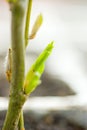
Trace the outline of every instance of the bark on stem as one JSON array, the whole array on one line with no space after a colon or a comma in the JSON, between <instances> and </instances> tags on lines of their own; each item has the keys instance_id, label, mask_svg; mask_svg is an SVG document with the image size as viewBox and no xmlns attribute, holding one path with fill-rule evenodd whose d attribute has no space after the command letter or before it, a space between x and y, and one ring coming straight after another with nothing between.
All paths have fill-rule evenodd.
<instances>
[{"instance_id":1,"label":"bark on stem","mask_svg":"<svg viewBox=\"0 0 87 130\"><path fill-rule=\"evenodd\" d=\"M11 80L10 95L10 99L9 104L8 111L6 115L6 117L3 128L1 129L4 130L16 130L17 128L20 115L22 107L27 98L27 97L28 96L24 95L23 90L24 74L24 67L25 69L24 62L24 48L25 50L24 43L24 37L23 32L24 34L23 29L24 31L23 27L24 27L23 23L24 19L25 9L24 4L25 6L25 0L18 0L18 1L14 3L15 2L11 3L12 22L11 32L12 38L12 42L11 46L12 52L12 76Z\"/></svg>"}]
</instances>

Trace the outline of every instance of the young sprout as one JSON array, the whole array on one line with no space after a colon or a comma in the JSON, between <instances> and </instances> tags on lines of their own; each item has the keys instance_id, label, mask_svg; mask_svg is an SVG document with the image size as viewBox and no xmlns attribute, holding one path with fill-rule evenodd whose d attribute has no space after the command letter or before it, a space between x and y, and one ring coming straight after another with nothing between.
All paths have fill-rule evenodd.
<instances>
[{"instance_id":1,"label":"young sprout","mask_svg":"<svg viewBox=\"0 0 87 130\"><path fill-rule=\"evenodd\" d=\"M25 78L24 85L24 91L26 94L30 94L37 86L38 85L41 83L40 78L44 70L45 62L48 57L51 53L54 46L54 42L51 42L51 43L47 45L47 46L44 50L39 56L36 60L34 64L32 65Z\"/></svg>"}]
</instances>

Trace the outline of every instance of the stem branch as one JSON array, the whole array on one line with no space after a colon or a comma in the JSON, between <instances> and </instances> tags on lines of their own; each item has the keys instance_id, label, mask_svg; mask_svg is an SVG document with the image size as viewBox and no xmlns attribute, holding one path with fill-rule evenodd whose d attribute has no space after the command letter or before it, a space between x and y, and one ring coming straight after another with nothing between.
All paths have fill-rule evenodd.
<instances>
[{"instance_id":1,"label":"stem branch","mask_svg":"<svg viewBox=\"0 0 87 130\"><path fill-rule=\"evenodd\" d=\"M23 115L23 111L22 109L20 116L18 126L18 130L25 130L24 125L24 119Z\"/></svg>"},{"instance_id":2,"label":"stem branch","mask_svg":"<svg viewBox=\"0 0 87 130\"><path fill-rule=\"evenodd\" d=\"M25 47L27 47L29 40L29 32L30 20L31 12L32 4L32 0L28 0L28 4L27 11L26 15L27 13L26 17L25 30Z\"/></svg>"}]
</instances>

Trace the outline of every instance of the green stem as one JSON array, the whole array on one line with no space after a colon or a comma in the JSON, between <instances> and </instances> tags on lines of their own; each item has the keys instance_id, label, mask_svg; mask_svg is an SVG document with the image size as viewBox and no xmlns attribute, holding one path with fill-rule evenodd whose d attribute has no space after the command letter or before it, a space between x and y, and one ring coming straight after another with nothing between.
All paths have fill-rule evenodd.
<instances>
[{"instance_id":1,"label":"green stem","mask_svg":"<svg viewBox=\"0 0 87 130\"><path fill-rule=\"evenodd\" d=\"M24 125L24 120L23 113L23 109L21 112L19 121L18 126L18 130L25 130Z\"/></svg>"},{"instance_id":2,"label":"green stem","mask_svg":"<svg viewBox=\"0 0 87 130\"><path fill-rule=\"evenodd\" d=\"M31 12L32 4L32 0L28 0L28 4L27 11L26 15L27 13L26 17L25 30L25 47L27 47L29 40L29 32L30 20Z\"/></svg>"},{"instance_id":3,"label":"green stem","mask_svg":"<svg viewBox=\"0 0 87 130\"><path fill-rule=\"evenodd\" d=\"M17 130L19 119L22 107L26 99L27 98L23 97L22 93L21 95L17 95L16 97L16 95L14 96L12 95L10 99L9 106L6 117L3 128L1 129L4 130Z\"/></svg>"},{"instance_id":4,"label":"green stem","mask_svg":"<svg viewBox=\"0 0 87 130\"><path fill-rule=\"evenodd\" d=\"M31 10L32 4L32 0L28 0L28 5L27 9L26 18L25 31L25 47L27 47L29 40L29 32L30 20ZM19 127L18 125L19 129L20 130L24 130L24 123L23 116L23 112L22 110L19 120Z\"/></svg>"},{"instance_id":5,"label":"green stem","mask_svg":"<svg viewBox=\"0 0 87 130\"><path fill-rule=\"evenodd\" d=\"M12 42L11 46L12 50L12 75L11 79L10 96L9 105L8 110L6 116L6 117L2 130L15 130L17 129L20 116L21 111L25 101L26 101L27 97L24 93L23 91L24 75L25 71L24 68L25 70L24 56L25 58L24 53L25 49L24 47L23 30L23 23L24 19L25 9L24 4L25 6L25 0L18 0L17 2L13 3L11 3L12 22L12 28L11 32L12 36Z\"/></svg>"},{"instance_id":6,"label":"green stem","mask_svg":"<svg viewBox=\"0 0 87 130\"><path fill-rule=\"evenodd\" d=\"M24 12L25 12L23 7L22 6L22 0L18 0L21 1L16 3L17 4L13 4L13 7L11 11L12 13L12 27L11 25L12 31L12 42L11 46L12 50L12 80L11 78L12 88L13 92L17 92L16 93L22 90L23 88L24 74L25 69L24 60L25 60L24 56L25 58L24 53L24 45L23 32L24 16Z\"/></svg>"}]
</instances>

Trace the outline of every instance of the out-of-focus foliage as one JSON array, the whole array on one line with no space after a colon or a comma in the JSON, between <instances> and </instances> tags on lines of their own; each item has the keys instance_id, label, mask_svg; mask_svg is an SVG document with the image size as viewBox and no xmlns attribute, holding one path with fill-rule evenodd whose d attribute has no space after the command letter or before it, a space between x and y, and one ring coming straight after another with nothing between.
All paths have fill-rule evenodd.
<instances>
[{"instance_id":1,"label":"out-of-focus foliage","mask_svg":"<svg viewBox=\"0 0 87 130\"><path fill-rule=\"evenodd\" d=\"M8 2L17 2L17 0L5 0Z\"/></svg>"}]
</instances>

